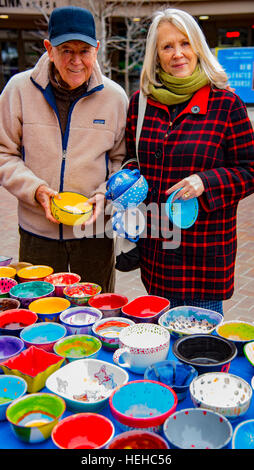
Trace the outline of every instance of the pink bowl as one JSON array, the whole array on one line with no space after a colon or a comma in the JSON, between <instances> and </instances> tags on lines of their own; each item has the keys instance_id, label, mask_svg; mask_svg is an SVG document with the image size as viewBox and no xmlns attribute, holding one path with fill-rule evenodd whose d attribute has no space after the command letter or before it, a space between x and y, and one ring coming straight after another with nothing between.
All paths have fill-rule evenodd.
<instances>
[{"instance_id":1,"label":"pink bowl","mask_svg":"<svg viewBox=\"0 0 254 470\"><path fill-rule=\"evenodd\" d=\"M78 274L74 273L64 272L60 272L62 273L54 273L46 277L44 280L54 285L55 287L55 296L60 297L64 297L63 290L66 287L80 282L81 278Z\"/></svg>"}]
</instances>

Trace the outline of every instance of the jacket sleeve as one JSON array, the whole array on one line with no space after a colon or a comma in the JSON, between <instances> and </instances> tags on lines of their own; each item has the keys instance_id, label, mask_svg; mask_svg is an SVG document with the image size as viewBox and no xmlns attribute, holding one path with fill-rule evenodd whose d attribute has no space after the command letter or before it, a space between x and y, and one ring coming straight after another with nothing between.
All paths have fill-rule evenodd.
<instances>
[{"instance_id":1,"label":"jacket sleeve","mask_svg":"<svg viewBox=\"0 0 254 470\"><path fill-rule=\"evenodd\" d=\"M30 205L39 206L35 199L35 193L37 188L42 184L47 184L45 181L39 178L25 165L24 158L24 154L22 144L22 126L23 122L22 115L22 103L20 97L20 92L17 87L16 82L16 77L13 77L8 83L0 96L0 184L16 197Z\"/></svg>"},{"instance_id":2,"label":"jacket sleeve","mask_svg":"<svg viewBox=\"0 0 254 470\"><path fill-rule=\"evenodd\" d=\"M124 161L123 159L122 168L134 169L138 168L138 163L136 153L136 129L137 125L138 105L138 91L131 97L127 116L126 131L125 130L126 144L126 155Z\"/></svg>"},{"instance_id":3,"label":"jacket sleeve","mask_svg":"<svg viewBox=\"0 0 254 470\"><path fill-rule=\"evenodd\" d=\"M237 205L240 200L254 192L254 135L251 123L248 117L247 111L244 104L236 94L235 99L228 114L228 119L226 125L226 132L224 140L225 152L225 166L212 169L197 173L201 178L205 187L205 191L200 198L200 202L206 211L212 211L230 205Z\"/></svg>"}]
</instances>

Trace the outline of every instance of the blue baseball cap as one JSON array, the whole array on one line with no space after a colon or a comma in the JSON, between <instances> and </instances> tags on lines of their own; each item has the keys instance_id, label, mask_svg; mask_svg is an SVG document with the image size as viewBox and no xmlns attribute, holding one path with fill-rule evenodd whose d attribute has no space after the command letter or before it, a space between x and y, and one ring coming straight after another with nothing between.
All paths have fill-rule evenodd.
<instances>
[{"instance_id":1,"label":"blue baseball cap","mask_svg":"<svg viewBox=\"0 0 254 470\"><path fill-rule=\"evenodd\" d=\"M95 23L92 13L90 11L83 8L72 6L55 8L52 12L50 16L48 28L50 42L54 47L68 41L77 40L87 43L96 48L97 46Z\"/></svg>"}]
</instances>

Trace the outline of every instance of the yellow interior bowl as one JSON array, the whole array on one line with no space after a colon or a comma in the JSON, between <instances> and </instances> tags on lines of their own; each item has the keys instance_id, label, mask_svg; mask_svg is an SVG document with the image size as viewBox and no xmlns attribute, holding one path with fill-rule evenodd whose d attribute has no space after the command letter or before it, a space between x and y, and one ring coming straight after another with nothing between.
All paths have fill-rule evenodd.
<instances>
[{"instance_id":1,"label":"yellow interior bowl","mask_svg":"<svg viewBox=\"0 0 254 470\"><path fill-rule=\"evenodd\" d=\"M7 266L3 266L1 267L0 268L0 277L5 277L14 278L16 274L16 269L12 267Z\"/></svg>"},{"instance_id":2,"label":"yellow interior bowl","mask_svg":"<svg viewBox=\"0 0 254 470\"><path fill-rule=\"evenodd\" d=\"M34 313L43 314L51 314L58 313L70 307L71 303L67 299L60 297L44 297L46 298L41 298L31 302L29 305L29 310L33 311Z\"/></svg>"},{"instance_id":3,"label":"yellow interior bowl","mask_svg":"<svg viewBox=\"0 0 254 470\"><path fill-rule=\"evenodd\" d=\"M62 223L66 225L80 225L89 219L92 213L93 204L87 203L88 198L79 193L66 191L59 193L60 198L58 198L58 195L51 199L51 212L55 219Z\"/></svg>"},{"instance_id":4,"label":"yellow interior bowl","mask_svg":"<svg viewBox=\"0 0 254 470\"><path fill-rule=\"evenodd\" d=\"M33 265L22 268L17 273L17 274L19 278L30 280L35 280L44 278L49 275L53 273L53 268L49 266L43 265Z\"/></svg>"}]
</instances>

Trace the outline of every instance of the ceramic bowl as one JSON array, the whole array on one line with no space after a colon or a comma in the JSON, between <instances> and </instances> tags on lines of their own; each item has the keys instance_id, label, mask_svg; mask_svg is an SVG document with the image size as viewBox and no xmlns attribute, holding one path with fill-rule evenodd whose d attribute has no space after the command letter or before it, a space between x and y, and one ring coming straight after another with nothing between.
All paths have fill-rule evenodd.
<instances>
[{"instance_id":1,"label":"ceramic bowl","mask_svg":"<svg viewBox=\"0 0 254 470\"><path fill-rule=\"evenodd\" d=\"M21 397L9 405L6 412L6 417L12 428L14 435L20 440L30 444L41 442L49 438L53 429L61 418L65 410L65 403L63 399L55 395L44 393L36 393Z\"/></svg>"},{"instance_id":2,"label":"ceramic bowl","mask_svg":"<svg viewBox=\"0 0 254 470\"><path fill-rule=\"evenodd\" d=\"M97 412L103 409L108 403L109 397L114 390L119 386L127 383L129 378L127 372L112 364L101 360L93 359L80 359L79 361L75 361L63 366L56 372L49 376L46 382L46 386L50 392L54 393L62 397L65 401L68 409L73 412Z\"/></svg>"},{"instance_id":3,"label":"ceramic bowl","mask_svg":"<svg viewBox=\"0 0 254 470\"><path fill-rule=\"evenodd\" d=\"M229 443L232 437L233 431L231 423L223 416L210 410L205 410L197 408L188 408L176 412L167 419L164 424L163 429L164 434L169 443L170 448L177 449L218 449L225 448Z\"/></svg>"},{"instance_id":4,"label":"ceramic bowl","mask_svg":"<svg viewBox=\"0 0 254 470\"><path fill-rule=\"evenodd\" d=\"M78 274L66 272L61 272L63 273L54 273L50 275L45 278L45 281L50 283L54 285L55 289L55 296L60 297L64 297L63 290L66 287L80 282L81 278Z\"/></svg>"},{"instance_id":5,"label":"ceramic bowl","mask_svg":"<svg viewBox=\"0 0 254 470\"><path fill-rule=\"evenodd\" d=\"M232 449L249 449L253 450L254 448L254 438L253 440L254 432L254 419L250 419L242 422L237 425L233 433L232 444Z\"/></svg>"},{"instance_id":6,"label":"ceramic bowl","mask_svg":"<svg viewBox=\"0 0 254 470\"><path fill-rule=\"evenodd\" d=\"M107 448L110 449L131 449L135 450L140 449L168 449L169 447L166 440L158 434L153 432L138 430L131 430L133 431L128 431L121 433L113 438L113 439Z\"/></svg>"},{"instance_id":7,"label":"ceramic bowl","mask_svg":"<svg viewBox=\"0 0 254 470\"><path fill-rule=\"evenodd\" d=\"M103 318L112 317L116 317L121 315L121 308L128 303L128 299L126 296L114 293L101 293L103 294L98 294L88 300L88 303L91 307L99 309L103 313Z\"/></svg>"},{"instance_id":8,"label":"ceramic bowl","mask_svg":"<svg viewBox=\"0 0 254 470\"><path fill-rule=\"evenodd\" d=\"M20 283L32 281L44 281L47 276L53 273L53 268L49 266L43 265L32 265L21 269L17 272L17 276Z\"/></svg>"},{"instance_id":9,"label":"ceramic bowl","mask_svg":"<svg viewBox=\"0 0 254 470\"><path fill-rule=\"evenodd\" d=\"M6 420L6 410L8 406L12 401L17 399L25 394L27 390L27 384L24 379L15 376L9 375L1 375L0 378L0 421Z\"/></svg>"},{"instance_id":10,"label":"ceramic bowl","mask_svg":"<svg viewBox=\"0 0 254 470\"><path fill-rule=\"evenodd\" d=\"M8 266L11 262L12 261L12 257L4 256L0 256L0 266Z\"/></svg>"},{"instance_id":11,"label":"ceramic bowl","mask_svg":"<svg viewBox=\"0 0 254 470\"><path fill-rule=\"evenodd\" d=\"M216 328L216 333L221 337L228 339L236 345L239 355L243 355L243 346L248 342L254 340L254 324L243 321L237 321L225 321Z\"/></svg>"},{"instance_id":12,"label":"ceramic bowl","mask_svg":"<svg viewBox=\"0 0 254 470\"><path fill-rule=\"evenodd\" d=\"M112 201L113 206L118 210L122 211L132 207L136 207L140 204L146 199L148 191L148 184L144 176L142 174L139 179L128 189L125 191L118 197Z\"/></svg>"},{"instance_id":13,"label":"ceramic bowl","mask_svg":"<svg viewBox=\"0 0 254 470\"><path fill-rule=\"evenodd\" d=\"M223 320L223 315L217 312L210 310L192 306L181 306L170 309L165 313L158 319L158 323L169 331L172 336L178 337L195 334L211 334L215 329Z\"/></svg>"},{"instance_id":14,"label":"ceramic bowl","mask_svg":"<svg viewBox=\"0 0 254 470\"><path fill-rule=\"evenodd\" d=\"M175 361L169 360L164 361L153 364L146 369L144 375L144 380L152 380L160 382L165 384L169 386L176 392L177 396L179 402L186 398L187 394L189 391L189 386L191 382L198 374L197 370L193 367L187 364Z\"/></svg>"},{"instance_id":15,"label":"ceramic bowl","mask_svg":"<svg viewBox=\"0 0 254 470\"><path fill-rule=\"evenodd\" d=\"M66 362L71 362L79 359L88 358L96 358L102 346L101 342L93 336L89 335L69 335L56 342L53 347L54 352L58 355L65 358Z\"/></svg>"},{"instance_id":16,"label":"ceramic bowl","mask_svg":"<svg viewBox=\"0 0 254 470\"><path fill-rule=\"evenodd\" d=\"M237 356L237 348L233 343L223 338L213 335L191 335L178 338L174 343L172 349L173 353L179 361L191 365L197 369L198 373L202 373L215 371L228 372L231 361Z\"/></svg>"},{"instance_id":17,"label":"ceramic bowl","mask_svg":"<svg viewBox=\"0 0 254 470\"><path fill-rule=\"evenodd\" d=\"M177 398L176 394L171 388L164 384L154 381L138 380L129 382L117 388L111 395L109 399L110 410L113 416L121 430L126 431L137 428L149 431L158 432L162 431L162 426L167 417L175 411L177 404Z\"/></svg>"},{"instance_id":18,"label":"ceramic bowl","mask_svg":"<svg viewBox=\"0 0 254 470\"><path fill-rule=\"evenodd\" d=\"M39 321L44 322L58 322L59 320L60 313L68 308L71 304L67 299L60 297L46 297L35 300L29 304L28 309L37 314Z\"/></svg>"},{"instance_id":19,"label":"ceramic bowl","mask_svg":"<svg viewBox=\"0 0 254 470\"><path fill-rule=\"evenodd\" d=\"M9 266L17 270L15 271L17 272L22 269L29 266L32 266L32 263L24 262L22 262L18 261L20 262L15 262L10 264Z\"/></svg>"},{"instance_id":20,"label":"ceramic bowl","mask_svg":"<svg viewBox=\"0 0 254 470\"><path fill-rule=\"evenodd\" d=\"M47 282L41 281L30 281L32 282L27 282L19 284L10 289L10 297L19 301L22 308L28 308L29 304L33 301L40 298L46 297L50 297L54 295L54 291L55 289L53 285Z\"/></svg>"},{"instance_id":21,"label":"ceramic bowl","mask_svg":"<svg viewBox=\"0 0 254 470\"><path fill-rule=\"evenodd\" d=\"M92 327L94 323L102 318L102 312L95 308L85 306L81 307L71 307L64 311L60 314L59 319L60 323L64 325L67 331L67 335L84 334L92 334Z\"/></svg>"},{"instance_id":22,"label":"ceramic bowl","mask_svg":"<svg viewBox=\"0 0 254 470\"><path fill-rule=\"evenodd\" d=\"M1 313L0 314L0 334L5 335L9 335L20 336L21 331L26 327L35 324L38 318L36 314L26 309L10 309L12 310L7 310Z\"/></svg>"},{"instance_id":23,"label":"ceramic bowl","mask_svg":"<svg viewBox=\"0 0 254 470\"><path fill-rule=\"evenodd\" d=\"M102 415L94 413L77 413L61 420L53 429L51 437L55 446L61 449L102 449L106 447L114 436L115 431L113 423L106 417Z\"/></svg>"},{"instance_id":24,"label":"ceramic bowl","mask_svg":"<svg viewBox=\"0 0 254 470\"><path fill-rule=\"evenodd\" d=\"M122 308L122 314L123 316L132 320L136 323L144 323L146 322L151 323L155 323L164 312L168 309L170 305L170 301L167 299L162 297L151 295L144 295L136 298L124 306Z\"/></svg>"},{"instance_id":25,"label":"ceramic bowl","mask_svg":"<svg viewBox=\"0 0 254 470\"><path fill-rule=\"evenodd\" d=\"M28 393L35 393L44 388L47 377L60 368L64 361L64 358L52 353L43 350L34 346L30 346L29 348L21 352L16 356L4 361L1 365L4 373L18 376L23 378L27 383L28 388L27 389ZM19 338L11 337L17 339Z\"/></svg>"},{"instance_id":26,"label":"ceramic bowl","mask_svg":"<svg viewBox=\"0 0 254 470\"><path fill-rule=\"evenodd\" d=\"M6 277L0 277L0 298L1 298L9 297L9 292L12 287L16 285L17 285L17 281L15 279Z\"/></svg>"},{"instance_id":27,"label":"ceramic bowl","mask_svg":"<svg viewBox=\"0 0 254 470\"><path fill-rule=\"evenodd\" d=\"M233 419L244 415L249 408L252 396L252 390L250 385L242 378L230 373L216 372L208 372L210 373L203 374L195 378L190 385L190 393L192 401L195 407L204 408L217 412L228 418Z\"/></svg>"},{"instance_id":28,"label":"ceramic bowl","mask_svg":"<svg viewBox=\"0 0 254 470\"><path fill-rule=\"evenodd\" d=\"M0 266L0 277L5 277L14 279L16 275L16 269L13 268L8 266Z\"/></svg>"},{"instance_id":29,"label":"ceramic bowl","mask_svg":"<svg viewBox=\"0 0 254 470\"><path fill-rule=\"evenodd\" d=\"M105 194L106 199L110 200L114 200L122 194L134 184L140 177L140 171L137 169L133 170L127 169L123 169L113 174L109 179L106 185L107 190Z\"/></svg>"},{"instance_id":30,"label":"ceramic bowl","mask_svg":"<svg viewBox=\"0 0 254 470\"><path fill-rule=\"evenodd\" d=\"M250 363L251 364L254 366L254 341L250 342L249 342L244 345L243 350L245 356Z\"/></svg>"},{"instance_id":31,"label":"ceramic bowl","mask_svg":"<svg viewBox=\"0 0 254 470\"><path fill-rule=\"evenodd\" d=\"M118 237L125 238L136 243L139 239L140 235L144 232L146 225L145 217L141 211L136 207L132 207L123 211L116 211L112 216L111 221L112 225L112 229L116 232Z\"/></svg>"},{"instance_id":32,"label":"ceramic bowl","mask_svg":"<svg viewBox=\"0 0 254 470\"><path fill-rule=\"evenodd\" d=\"M137 323L121 330L119 334L119 348L115 350L113 357L113 361L122 367L130 369L133 373L144 374L146 368L154 363L161 361L166 360L169 352L170 336L169 332L164 328L159 325L148 323Z\"/></svg>"},{"instance_id":33,"label":"ceramic bowl","mask_svg":"<svg viewBox=\"0 0 254 470\"><path fill-rule=\"evenodd\" d=\"M22 330L19 337L23 340L26 347L35 346L44 350L52 353L54 344L65 336L67 332L64 326L54 322L44 322L42 323L38 323L27 327Z\"/></svg>"},{"instance_id":34,"label":"ceramic bowl","mask_svg":"<svg viewBox=\"0 0 254 470\"><path fill-rule=\"evenodd\" d=\"M88 198L83 195L76 192L65 191L60 193L55 197L51 197L51 211L54 218L65 225L73 226L82 224L89 219L92 214L93 209L93 205L88 202Z\"/></svg>"},{"instance_id":35,"label":"ceramic bowl","mask_svg":"<svg viewBox=\"0 0 254 470\"><path fill-rule=\"evenodd\" d=\"M24 342L19 338L14 336L8 335L3 335L1 336L0 337L0 370L3 369L2 364L6 362L5 361L18 355L19 355L24 348Z\"/></svg>"},{"instance_id":36,"label":"ceramic bowl","mask_svg":"<svg viewBox=\"0 0 254 470\"><path fill-rule=\"evenodd\" d=\"M98 285L93 283L87 282L82 282L75 285L66 287L63 291L65 298L69 300L70 301L72 306L80 306L86 305L89 300L90 299L97 294L101 292L102 288Z\"/></svg>"},{"instance_id":37,"label":"ceramic bowl","mask_svg":"<svg viewBox=\"0 0 254 470\"><path fill-rule=\"evenodd\" d=\"M195 222L198 216L199 207L198 204L198 199L194 197L186 200L181 198L173 200L176 195L180 189L178 189L171 194L166 201L165 210L168 217L172 223L180 228L185 229L191 227Z\"/></svg>"},{"instance_id":38,"label":"ceramic bowl","mask_svg":"<svg viewBox=\"0 0 254 470\"><path fill-rule=\"evenodd\" d=\"M109 318L104 318L98 321L93 325L92 330L93 334L101 341L103 347L107 350L116 350L119 346L119 334L122 329L134 324L132 320L120 318L121 317L111 317Z\"/></svg>"},{"instance_id":39,"label":"ceramic bowl","mask_svg":"<svg viewBox=\"0 0 254 470\"><path fill-rule=\"evenodd\" d=\"M6 310L17 309L20 307L20 303L17 299L11 298L0 298L0 313L6 311Z\"/></svg>"}]
</instances>

